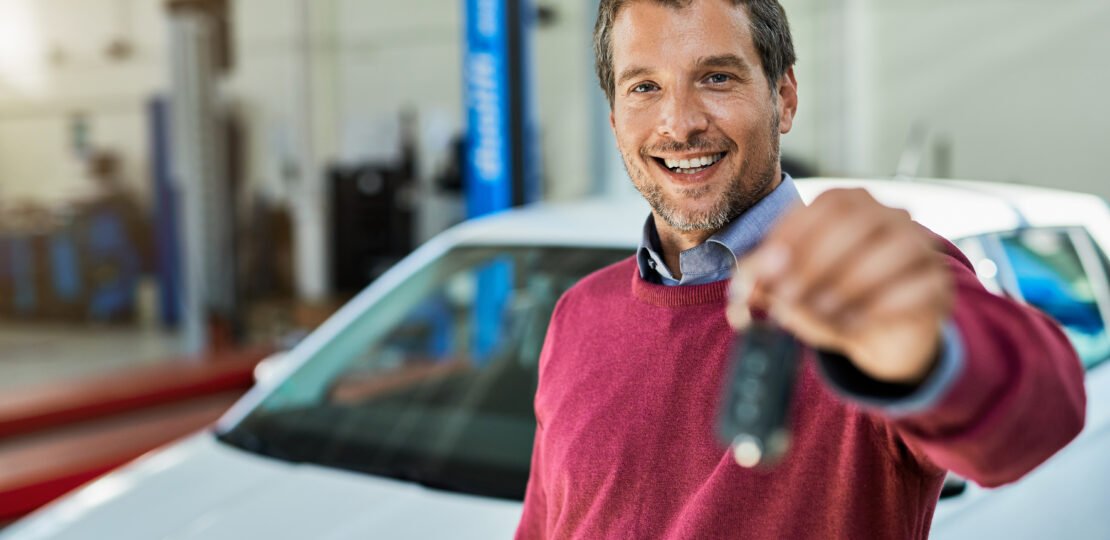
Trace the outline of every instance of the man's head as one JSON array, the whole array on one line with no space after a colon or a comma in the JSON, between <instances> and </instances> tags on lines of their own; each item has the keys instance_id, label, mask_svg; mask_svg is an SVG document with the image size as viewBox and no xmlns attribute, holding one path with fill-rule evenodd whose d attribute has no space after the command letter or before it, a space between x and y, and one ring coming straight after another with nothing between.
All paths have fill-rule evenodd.
<instances>
[{"instance_id":1,"label":"man's head","mask_svg":"<svg viewBox=\"0 0 1110 540\"><path fill-rule=\"evenodd\" d=\"M779 173L779 135L790 130L797 104L796 84L792 68L795 58L787 20L776 0L602 0L595 30L595 49L599 79L611 105L611 124L632 181L649 202L663 225L679 233L715 231L758 201L777 185Z\"/></svg>"}]
</instances>

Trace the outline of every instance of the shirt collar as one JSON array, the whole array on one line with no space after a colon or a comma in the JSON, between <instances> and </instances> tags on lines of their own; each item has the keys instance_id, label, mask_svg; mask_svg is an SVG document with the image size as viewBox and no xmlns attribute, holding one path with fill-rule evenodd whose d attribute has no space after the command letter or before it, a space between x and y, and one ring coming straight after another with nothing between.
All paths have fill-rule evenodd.
<instances>
[{"instance_id":1,"label":"shirt collar","mask_svg":"<svg viewBox=\"0 0 1110 540\"><path fill-rule=\"evenodd\" d=\"M647 217L637 255L637 261L641 277L651 282L669 285L690 285L722 280L729 276L736 261L755 247L769 231L776 220L792 206L801 202L801 198L791 177L784 173L782 181L774 190L703 243L680 254L681 279L675 280L662 259L659 239L652 214Z\"/></svg>"}]
</instances>

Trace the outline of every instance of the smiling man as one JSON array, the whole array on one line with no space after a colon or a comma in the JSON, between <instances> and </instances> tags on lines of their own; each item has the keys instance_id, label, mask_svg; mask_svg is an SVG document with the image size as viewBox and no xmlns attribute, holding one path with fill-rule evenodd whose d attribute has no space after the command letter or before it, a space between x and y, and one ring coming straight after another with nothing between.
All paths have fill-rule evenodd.
<instances>
[{"instance_id":1,"label":"smiling man","mask_svg":"<svg viewBox=\"0 0 1110 540\"><path fill-rule=\"evenodd\" d=\"M556 307L542 353L536 403L537 428L531 474L517 538L926 538L943 478L950 470L988 487L1014 481L1056 452L1082 429L1085 401L1080 363L1061 331L1041 313L990 293L979 284L966 258L953 246L913 223L904 211L883 207L863 191L829 191L805 207L779 163L779 136L790 131L798 104L793 48L785 13L775 0L601 0L595 34L598 76L611 105L610 122L631 180L652 207L637 255L589 276L565 294ZM805 345L791 412L793 448L774 468L743 469L714 437L716 412L734 335L743 334L752 308L766 312Z\"/></svg>"}]
</instances>

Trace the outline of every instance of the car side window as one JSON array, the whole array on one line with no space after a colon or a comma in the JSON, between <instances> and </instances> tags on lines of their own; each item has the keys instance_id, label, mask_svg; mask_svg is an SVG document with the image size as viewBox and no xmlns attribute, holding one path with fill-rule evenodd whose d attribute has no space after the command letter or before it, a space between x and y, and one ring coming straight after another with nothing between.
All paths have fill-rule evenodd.
<instances>
[{"instance_id":1,"label":"car side window","mask_svg":"<svg viewBox=\"0 0 1110 540\"><path fill-rule=\"evenodd\" d=\"M1110 287L1105 256L1084 228L1068 228L1031 228L967 239L959 243L973 261L978 275L990 289L1004 292L1041 310L1059 323L1077 351L1086 368L1090 368L1110 358L1110 331L1106 328L1110 316Z\"/></svg>"}]
</instances>

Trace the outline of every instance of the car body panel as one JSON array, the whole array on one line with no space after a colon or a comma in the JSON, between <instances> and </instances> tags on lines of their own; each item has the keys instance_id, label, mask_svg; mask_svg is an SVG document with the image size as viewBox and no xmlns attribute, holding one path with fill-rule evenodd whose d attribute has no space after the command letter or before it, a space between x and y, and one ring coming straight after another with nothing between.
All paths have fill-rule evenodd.
<instances>
[{"instance_id":1,"label":"car body panel","mask_svg":"<svg viewBox=\"0 0 1110 540\"><path fill-rule=\"evenodd\" d=\"M959 238L1015 228L1022 222L1014 207L1000 197L984 194L958 186L932 182L897 182L877 180L828 179L797 181L799 192L808 204L819 194L834 188L864 188L881 203L909 211L914 219L936 233L947 238Z\"/></svg>"},{"instance_id":2,"label":"car body panel","mask_svg":"<svg viewBox=\"0 0 1110 540\"><path fill-rule=\"evenodd\" d=\"M999 197L1005 200L1025 217L1028 225L1040 227L1083 225L1101 246L1110 246L1110 214L1107 210L1107 202L1097 196L1031 186L985 182L959 181L937 181L949 185Z\"/></svg>"},{"instance_id":3,"label":"car body panel","mask_svg":"<svg viewBox=\"0 0 1110 540\"><path fill-rule=\"evenodd\" d=\"M0 535L19 538L145 540L241 540L245 538L333 539L386 537L400 539L454 538L474 540L512 536L521 508L517 502L441 492L410 483L320 467L261 458L218 442L212 433L203 433L142 459L41 510L34 518L17 523Z\"/></svg>"}]
</instances>

